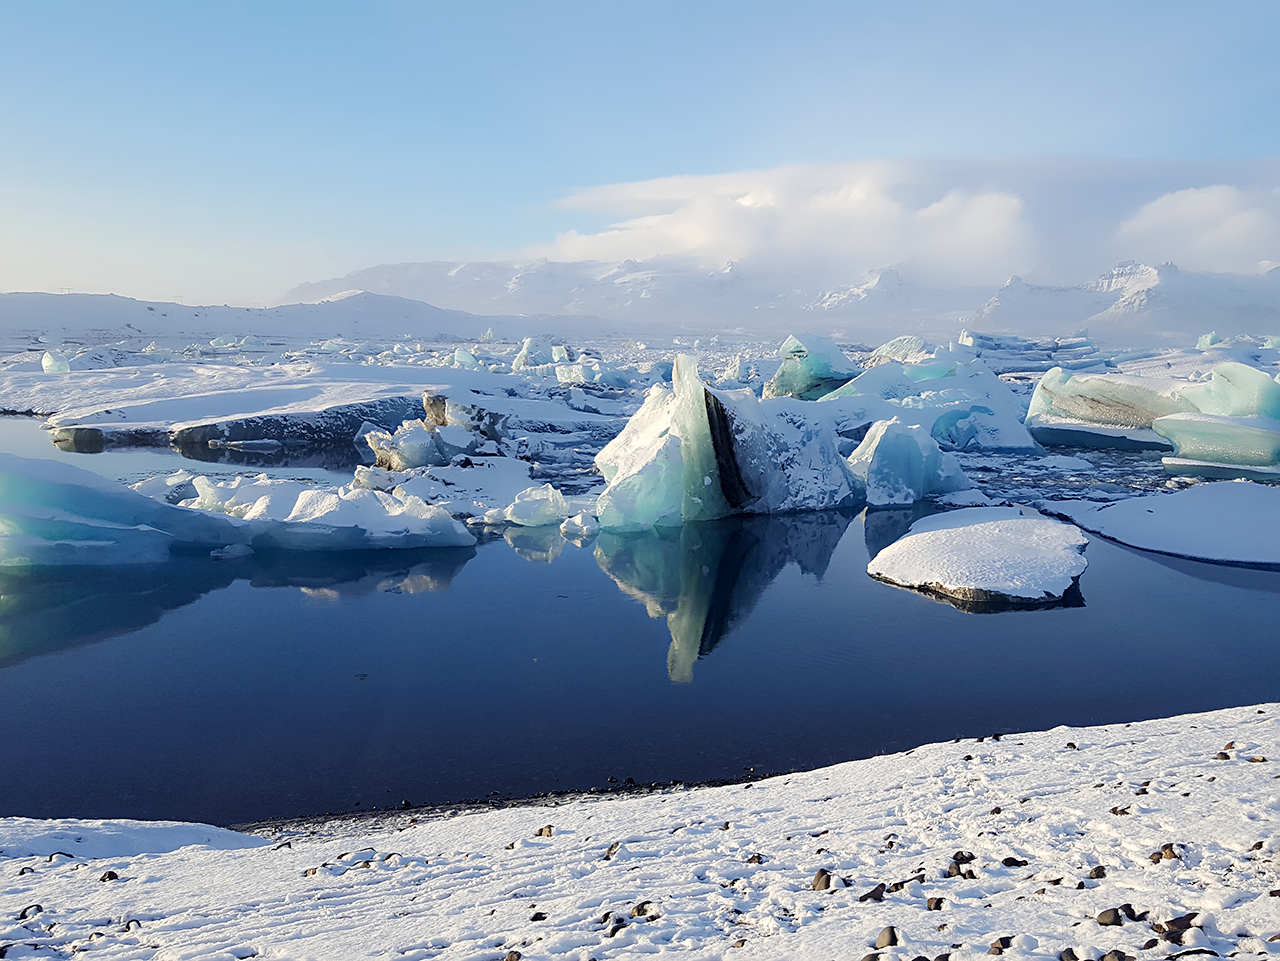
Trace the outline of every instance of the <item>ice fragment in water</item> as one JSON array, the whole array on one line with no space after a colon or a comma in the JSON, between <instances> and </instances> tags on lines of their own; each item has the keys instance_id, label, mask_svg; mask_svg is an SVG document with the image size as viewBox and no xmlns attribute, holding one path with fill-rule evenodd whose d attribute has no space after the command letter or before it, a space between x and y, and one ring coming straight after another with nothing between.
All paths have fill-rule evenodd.
<instances>
[{"instance_id":1,"label":"ice fragment in water","mask_svg":"<svg viewBox=\"0 0 1280 961\"><path fill-rule=\"evenodd\" d=\"M875 506L910 504L929 495L942 494L968 489L971 485L954 454L942 451L929 433L919 426L905 425L896 418L888 421L877 421L870 429L862 442L849 458L850 469L865 482L867 504Z\"/></svg>"},{"instance_id":2,"label":"ice fragment in water","mask_svg":"<svg viewBox=\"0 0 1280 961\"><path fill-rule=\"evenodd\" d=\"M599 524L594 516L585 512L581 512L564 520L560 527L560 531L563 536L570 539L585 540L596 535L599 530Z\"/></svg>"},{"instance_id":3,"label":"ice fragment in water","mask_svg":"<svg viewBox=\"0 0 1280 961\"><path fill-rule=\"evenodd\" d=\"M811 334L789 335L776 353L783 360L774 376L763 387L763 398L790 396L803 399L816 399L839 387L860 373L860 368L849 360L831 338Z\"/></svg>"},{"instance_id":4,"label":"ice fragment in water","mask_svg":"<svg viewBox=\"0 0 1280 961\"><path fill-rule=\"evenodd\" d=\"M1190 413L1181 413L1158 418L1153 423L1154 430L1174 444L1177 458L1226 465L1257 466L1272 466L1280 463L1280 420L1264 417L1232 417Z\"/></svg>"},{"instance_id":5,"label":"ice fragment in water","mask_svg":"<svg viewBox=\"0 0 1280 961\"><path fill-rule=\"evenodd\" d=\"M503 516L506 521L519 526L538 527L553 524L560 524L569 514L568 506L562 494L549 483L538 487L531 487L517 494L514 501L503 511Z\"/></svg>"}]
</instances>

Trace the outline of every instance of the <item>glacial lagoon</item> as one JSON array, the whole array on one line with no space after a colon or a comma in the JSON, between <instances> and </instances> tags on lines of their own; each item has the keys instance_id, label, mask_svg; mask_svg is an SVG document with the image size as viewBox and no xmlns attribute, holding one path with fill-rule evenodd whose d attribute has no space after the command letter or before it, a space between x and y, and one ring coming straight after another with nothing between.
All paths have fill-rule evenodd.
<instances>
[{"instance_id":1,"label":"glacial lagoon","mask_svg":"<svg viewBox=\"0 0 1280 961\"><path fill-rule=\"evenodd\" d=\"M1093 536L1074 607L977 615L873 580L864 572L870 556L904 532L920 509L729 519L657 535L604 535L579 545L552 531L521 531L464 549L313 556L281 553L226 560L181 558L160 566L0 575L0 692L6 748L0 810L12 815L191 819L226 824L277 817L617 787L635 783L729 779L818 766L948 738L1148 718L1276 699L1280 694L1280 652L1273 637L1280 610L1280 572L1210 565L1134 551ZM114 476L194 466L161 451L65 456ZM36 436L28 425L10 423L4 448L25 454L14 438Z\"/></svg>"}]
</instances>

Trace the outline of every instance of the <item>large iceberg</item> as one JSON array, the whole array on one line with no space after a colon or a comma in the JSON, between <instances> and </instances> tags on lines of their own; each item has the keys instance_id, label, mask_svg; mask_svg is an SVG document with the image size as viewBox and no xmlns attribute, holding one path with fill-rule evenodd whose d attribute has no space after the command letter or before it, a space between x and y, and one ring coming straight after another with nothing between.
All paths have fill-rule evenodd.
<instances>
[{"instance_id":1,"label":"large iceberg","mask_svg":"<svg viewBox=\"0 0 1280 961\"><path fill-rule=\"evenodd\" d=\"M819 400L828 407L833 424L842 437L860 439L872 422L897 418L903 423L922 427L945 449L1039 449L1023 425L1023 406L1011 389L983 364L964 351L938 350L929 358L908 366L896 361L883 361Z\"/></svg>"},{"instance_id":2,"label":"large iceberg","mask_svg":"<svg viewBox=\"0 0 1280 961\"><path fill-rule=\"evenodd\" d=\"M831 338L812 334L789 335L776 352L782 362L773 377L763 385L763 398L787 396L808 400L816 399L843 385L860 373L861 369L849 359Z\"/></svg>"},{"instance_id":3,"label":"large iceberg","mask_svg":"<svg viewBox=\"0 0 1280 961\"><path fill-rule=\"evenodd\" d=\"M1047 444L1158 449L1176 448L1176 467L1187 461L1256 466L1274 466L1277 457L1266 452L1280 443L1280 437L1271 437L1280 418L1280 386L1266 373L1237 361L1217 364L1207 379L1196 381L1114 374L1070 374L1058 367L1047 372L1036 387L1025 421L1033 436Z\"/></svg>"},{"instance_id":4,"label":"large iceberg","mask_svg":"<svg viewBox=\"0 0 1280 961\"><path fill-rule=\"evenodd\" d=\"M903 424L895 418L888 421L878 421L871 427L863 441L848 459L851 470L865 483L867 503L872 506L907 505L931 495L945 494L968 489L971 485L954 454L942 450L933 438L923 427Z\"/></svg>"},{"instance_id":5,"label":"large iceberg","mask_svg":"<svg viewBox=\"0 0 1280 961\"><path fill-rule=\"evenodd\" d=\"M976 507L931 516L915 522L906 536L882 549L868 564L868 573L881 581L937 595L965 611L1060 604L1069 599L1088 563L1082 553L1089 539L1075 527L1042 517L1023 516L1017 508Z\"/></svg>"},{"instance_id":6,"label":"large iceberg","mask_svg":"<svg viewBox=\"0 0 1280 961\"><path fill-rule=\"evenodd\" d=\"M609 484L597 501L597 513L602 529L640 530L743 513L775 513L845 507L862 501L863 486L840 455L832 431L807 403L783 397L759 401L750 390L712 390L699 379L695 357L678 355L674 364L673 387L652 386L641 409L596 457L596 465Z\"/></svg>"}]
</instances>

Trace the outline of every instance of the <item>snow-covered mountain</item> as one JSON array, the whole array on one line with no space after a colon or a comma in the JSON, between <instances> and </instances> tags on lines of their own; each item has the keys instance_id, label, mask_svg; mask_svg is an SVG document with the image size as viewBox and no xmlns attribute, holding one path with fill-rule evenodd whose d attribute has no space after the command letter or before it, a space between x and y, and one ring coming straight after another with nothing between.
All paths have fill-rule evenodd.
<instances>
[{"instance_id":1,"label":"snow-covered mountain","mask_svg":"<svg viewBox=\"0 0 1280 961\"><path fill-rule=\"evenodd\" d=\"M677 257L662 257L644 261L598 262L441 262L380 265L330 280L299 285L285 295L284 300L314 300L354 288L422 300L445 307L478 313L574 315L587 314L635 328L674 326L688 330L769 335L813 328L857 338L889 337L905 332L941 335L952 332L955 322L988 295L989 287L934 287L910 280L892 267L870 273L854 285L797 285L795 279L742 262L714 265Z\"/></svg>"},{"instance_id":2,"label":"snow-covered mountain","mask_svg":"<svg viewBox=\"0 0 1280 961\"><path fill-rule=\"evenodd\" d=\"M1074 286L1046 286L1029 284L1015 276L964 323L976 329L1010 331L1034 334L1055 334L1084 327L1097 339L1124 344L1156 337L1184 341L1214 329L1220 334L1280 334L1280 267L1261 275L1184 272L1171 263L1156 267L1130 262L1119 265L1090 283Z\"/></svg>"}]
</instances>

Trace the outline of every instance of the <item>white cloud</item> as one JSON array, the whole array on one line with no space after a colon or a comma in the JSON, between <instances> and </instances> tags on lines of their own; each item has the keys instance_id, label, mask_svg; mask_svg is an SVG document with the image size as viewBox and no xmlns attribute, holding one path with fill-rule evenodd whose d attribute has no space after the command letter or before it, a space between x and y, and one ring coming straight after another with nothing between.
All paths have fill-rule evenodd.
<instances>
[{"instance_id":1,"label":"white cloud","mask_svg":"<svg viewBox=\"0 0 1280 961\"><path fill-rule=\"evenodd\" d=\"M669 253L699 257L713 263L747 259L817 276L834 273L845 279L858 271L891 262L906 265L918 276L945 281L997 283L1034 262L1034 240L1020 197L1008 190L946 184L933 169L923 164L883 162L841 165L795 165L767 170L697 177L678 177L598 187L567 197L564 205L629 217L597 233L567 232L529 252L555 260L640 260Z\"/></svg>"},{"instance_id":2,"label":"white cloud","mask_svg":"<svg viewBox=\"0 0 1280 961\"><path fill-rule=\"evenodd\" d=\"M1184 269L1224 272L1253 272L1262 265L1280 258L1280 197L1275 190L1253 192L1223 183L1209 186L1183 189L1167 193L1142 206L1133 217L1123 222L1117 233L1117 249L1122 257L1154 263L1172 261Z\"/></svg>"}]
</instances>

